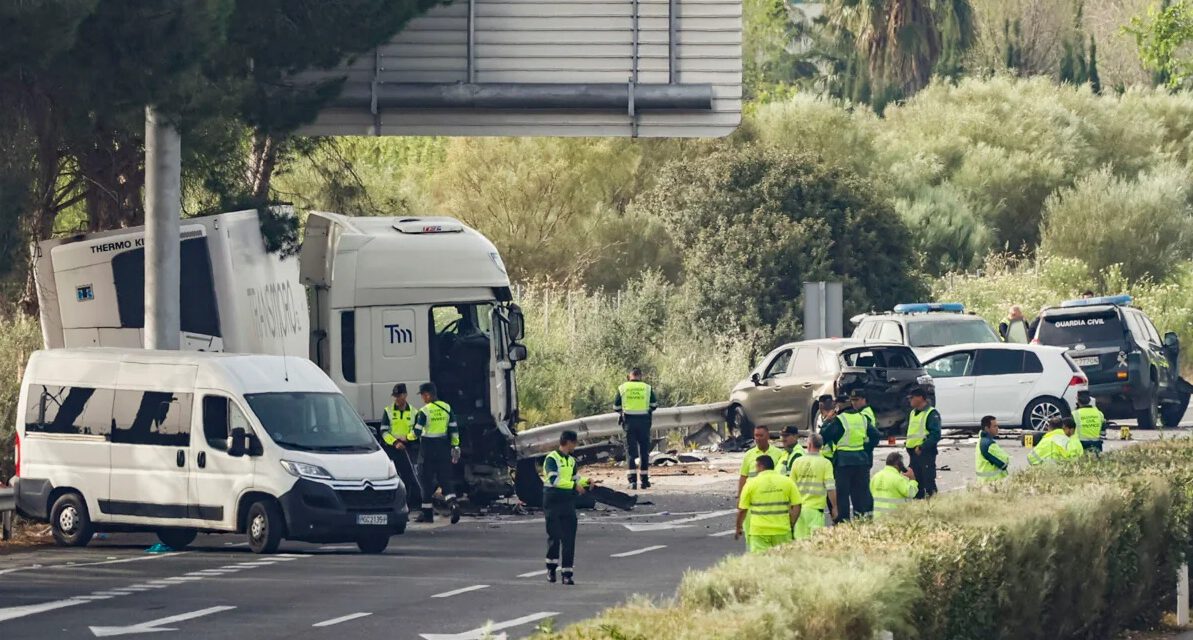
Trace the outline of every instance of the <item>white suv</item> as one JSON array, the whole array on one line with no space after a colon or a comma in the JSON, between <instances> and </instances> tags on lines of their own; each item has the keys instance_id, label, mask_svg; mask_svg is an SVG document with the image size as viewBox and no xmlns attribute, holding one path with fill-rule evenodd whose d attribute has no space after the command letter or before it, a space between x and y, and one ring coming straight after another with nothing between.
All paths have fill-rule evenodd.
<instances>
[{"instance_id":1,"label":"white suv","mask_svg":"<svg viewBox=\"0 0 1193 640\"><path fill-rule=\"evenodd\" d=\"M936 405L946 426L977 426L984 415L994 415L1002 426L1020 426L1038 431L1046 428L1049 417L1069 416L1076 405L1077 392L1088 390L1088 379L1063 348L1024 344L1006 344L974 343L934 349L925 359L924 369L932 377L935 385Z\"/></svg>"}]
</instances>

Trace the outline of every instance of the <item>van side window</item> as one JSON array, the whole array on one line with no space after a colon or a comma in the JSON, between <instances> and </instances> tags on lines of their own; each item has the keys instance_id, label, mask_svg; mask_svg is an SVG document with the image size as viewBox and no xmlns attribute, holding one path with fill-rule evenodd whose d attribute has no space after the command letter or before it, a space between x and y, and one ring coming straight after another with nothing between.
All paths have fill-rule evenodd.
<instances>
[{"instance_id":1,"label":"van side window","mask_svg":"<svg viewBox=\"0 0 1193 640\"><path fill-rule=\"evenodd\" d=\"M222 451L227 449L227 441L232 429L239 428L245 429L246 433L252 432L248 421L238 407L227 398L222 396L204 396L202 410L204 437L210 447Z\"/></svg>"},{"instance_id":2,"label":"van side window","mask_svg":"<svg viewBox=\"0 0 1193 640\"><path fill-rule=\"evenodd\" d=\"M343 311L340 316L341 369L344 381L355 383L357 379L356 371L355 316L355 311Z\"/></svg>"},{"instance_id":3,"label":"van side window","mask_svg":"<svg viewBox=\"0 0 1193 640\"><path fill-rule=\"evenodd\" d=\"M26 432L108 436L111 432L112 390L83 387L72 387L31 384L28 390L26 420Z\"/></svg>"},{"instance_id":4,"label":"van side window","mask_svg":"<svg viewBox=\"0 0 1193 640\"><path fill-rule=\"evenodd\" d=\"M184 447L189 444L190 422L192 395L167 392L118 390L115 394L113 413L114 430L112 436L112 443Z\"/></svg>"}]
</instances>

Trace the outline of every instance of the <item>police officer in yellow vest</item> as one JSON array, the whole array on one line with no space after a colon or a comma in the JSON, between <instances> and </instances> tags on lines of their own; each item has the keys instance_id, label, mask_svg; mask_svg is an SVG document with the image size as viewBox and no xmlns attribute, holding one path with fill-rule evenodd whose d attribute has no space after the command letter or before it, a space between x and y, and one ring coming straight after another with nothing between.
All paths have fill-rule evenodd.
<instances>
[{"instance_id":1,"label":"police officer in yellow vest","mask_svg":"<svg viewBox=\"0 0 1193 640\"><path fill-rule=\"evenodd\" d=\"M838 414L835 419L825 423L821 431L826 447L832 447L836 490L839 502L836 506L838 514L837 522L847 521L853 517L868 515L872 510L873 504L869 486L869 470L872 464L872 451L881 435L876 428L863 413L849 409ZM849 400L842 396L838 402L843 405Z\"/></svg>"},{"instance_id":2,"label":"police officer in yellow vest","mask_svg":"<svg viewBox=\"0 0 1193 640\"><path fill-rule=\"evenodd\" d=\"M433 496L436 488L442 488L443 496L450 507L452 525L460 520L460 512L454 485L454 466L460 460L460 441L458 424L449 404L437 399L437 390L434 383L428 382L420 385L419 392L424 405L416 414L413 428L415 439L419 441L420 453L420 482L422 490L421 514L417 522L432 522L434 514L433 507Z\"/></svg>"},{"instance_id":3,"label":"police officer in yellow vest","mask_svg":"<svg viewBox=\"0 0 1193 640\"><path fill-rule=\"evenodd\" d=\"M938 450L937 446L941 438L941 417L939 411L928 402L927 395L923 389L917 388L911 391L908 398L911 409L909 414L906 441L905 445L909 455L909 466L913 471L919 485L916 498L921 499L937 494L937 477L936 459Z\"/></svg>"},{"instance_id":4,"label":"police officer in yellow vest","mask_svg":"<svg viewBox=\"0 0 1193 640\"><path fill-rule=\"evenodd\" d=\"M776 472L774 459L766 455L759 455L755 461L755 476L747 481L739 498L735 535L736 540L746 535L749 552L759 552L791 540L793 527L796 521L796 508L798 497L794 483L787 477ZM750 519L748 535L744 527L747 514Z\"/></svg>"},{"instance_id":5,"label":"police officer in yellow vest","mask_svg":"<svg viewBox=\"0 0 1193 640\"><path fill-rule=\"evenodd\" d=\"M382 439L386 446L385 450L393 462L401 479L407 490L408 507L413 511L418 508L421 497L421 490L413 460L417 457L417 441L413 432L414 410L407 402L407 386L403 383L397 383L392 390L393 403L386 406L383 412Z\"/></svg>"},{"instance_id":6,"label":"police officer in yellow vest","mask_svg":"<svg viewBox=\"0 0 1193 640\"><path fill-rule=\"evenodd\" d=\"M1033 466L1049 463L1062 462L1078 458L1084 454L1084 450L1078 438L1074 436L1076 429L1076 422L1070 417L1064 418L1052 418L1049 422L1053 428L1041 438L1040 442L1028 453L1028 462Z\"/></svg>"},{"instance_id":7,"label":"police officer in yellow vest","mask_svg":"<svg viewBox=\"0 0 1193 640\"><path fill-rule=\"evenodd\" d=\"M1103 451L1102 436L1106 428L1106 421L1103 413L1092 405L1091 397L1088 391L1079 391L1077 397L1078 408L1073 412L1073 417L1077 424L1077 435L1085 452L1093 451L1099 453Z\"/></svg>"},{"instance_id":8,"label":"police officer in yellow vest","mask_svg":"<svg viewBox=\"0 0 1193 640\"><path fill-rule=\"evenodd\" d=\"M1010 457L995 440L999 433L999 426L997 420L994 416L986 415L981 420L982 431L980 441L975 450L975 471L980 483L989 483L1008 476Z\"/></svg>"},{"instance_id":9,"label":"police officer in yellow vest","mask_svg":"<svg viewBox=\"0 0 1193 640\"><path fill-rule=\"evenodd\" d=\"M876 415L872 407L868 403L864 389L858 389L851 390L849 397L850 404L854 411L863 415L867 420L870 426L874 428L876 433L878 425ZM872 461L873 458L873 452L877 445L881 434L872 439L868 438L866 442L866 452Z\"/></svg>"},{"instance_id":10,"label":"police officer in yellow vest","mask_svg":"<svg viewBox=\"0 0 1193 640\"><path fill-rule=\"evenodd\" d=\"M811 434L807 440L807 452L785 466L790 467L789 476L795 484L799 503L797 510L793 534L794 539L805 539L810 537L814 531L825 526L824 511L831 501L831 516L833 520L838 519L835 474L832 462L822 456L820 452L824 440L820 434Z\"/></svg>"},{"instance_id":11,"label":"police officer in yellow vest","mask_svg":"<svg viewBox=\"0 0 1193 640\"><path fill-rule=\"evenodd\" d=\"M642 489L650 489L649 472L649 453L652 447L651 436L651 415L658 407L657 396L650 385L642 381L642 371L638 368L634 368L629 372L628 380L619 386L614 402L615 410L620 414L622 426L625 432L627 469L629 485L632 490L637 490L640 475Z\"/></svg>"},{"instance_id":12,"label":"police officer in yellow vest","mask_svg":"<svg viewBox=\"0 0 1193 640\"><path fill-rule=\"evenodd\" d=\"M914 472L904 465L902 454L898 451L889 453L886 459L884 468L874 475L870 482L870 486L874 501L874 516L877 518L896 509L902 504L913 500L918 490L918 484L915 479Z\"/></svg>"},{"instance_id":13,"label":"police officer in yellow vest","mask_svg":"<svg viewBox=\"0 0 1193 640\"><path fill-rule=\"evenodd\" d=\"M556 582L557 567L561 570L563 585L574 585L573 577L575 545L578 522L575 503L576 496L585 492L595 482L581 476L576 471L576 461L572 454L578 442L577 432L568 430L563 432L560 436L558 449L548 454L544 462L544 506L548 544L546 556L547 580L552 583Z\"/></svg>"}]
</instances>

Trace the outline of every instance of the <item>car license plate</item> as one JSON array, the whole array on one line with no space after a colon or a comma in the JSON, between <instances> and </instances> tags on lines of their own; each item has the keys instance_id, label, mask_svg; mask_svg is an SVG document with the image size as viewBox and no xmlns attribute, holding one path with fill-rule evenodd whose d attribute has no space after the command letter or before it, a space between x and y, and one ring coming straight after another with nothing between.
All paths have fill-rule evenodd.
<instances>
[{"instance_id":1,"label":"car license plate","mask_svg":"<svg viewBox=\"0 0 1193 640\"><path fill-rule=\"evenodd\" d=\"M1074 358L1074 362L1079 366L1083 367L1090 366L1098 366L1100 361L1098 357L1092 357Z\"/></svg>"},{"instance_id":2,"label":"car license plate","mask_svg":"<svg viewBox=\"0 0 1193 640\"><path fill-rule=\"evenodd\" d=\"M388 525L388 514L358 514L356 518L356 523L359 525Z\"/></svg>"}]
</instances>

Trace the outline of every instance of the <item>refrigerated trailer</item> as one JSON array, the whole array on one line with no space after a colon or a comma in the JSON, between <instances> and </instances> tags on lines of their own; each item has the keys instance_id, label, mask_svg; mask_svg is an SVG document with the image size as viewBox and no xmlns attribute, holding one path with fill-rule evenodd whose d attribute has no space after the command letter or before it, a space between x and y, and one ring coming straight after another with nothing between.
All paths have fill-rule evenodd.
<instances>
[{"instance_id":1,"label":"refrigerated trailer","mask_svg":"<svg viewBox=\"0 0 1193 640\"><path fill-rule=\"evenodd\" d=\"M514 432L518 421L515 364L525 358L522 311L513 302L509 279L498 251L486 237L455 219L441 216L355 217L319 212L308 214L301 249L295 257L267 250L256 209L185 219L181 228L181 345L184 350L309 356L338 386L367 424L378 425L395 383L406 383L413 393L421 382L432 381L455 412L461 426L463 457L459 470L471 499L483 501L512 494L511 469L515 465ZM38 245L35 267L45 347L141 347L144 328L144 230L143 226L46 240Z\"/></svg>"}]
</instances>

